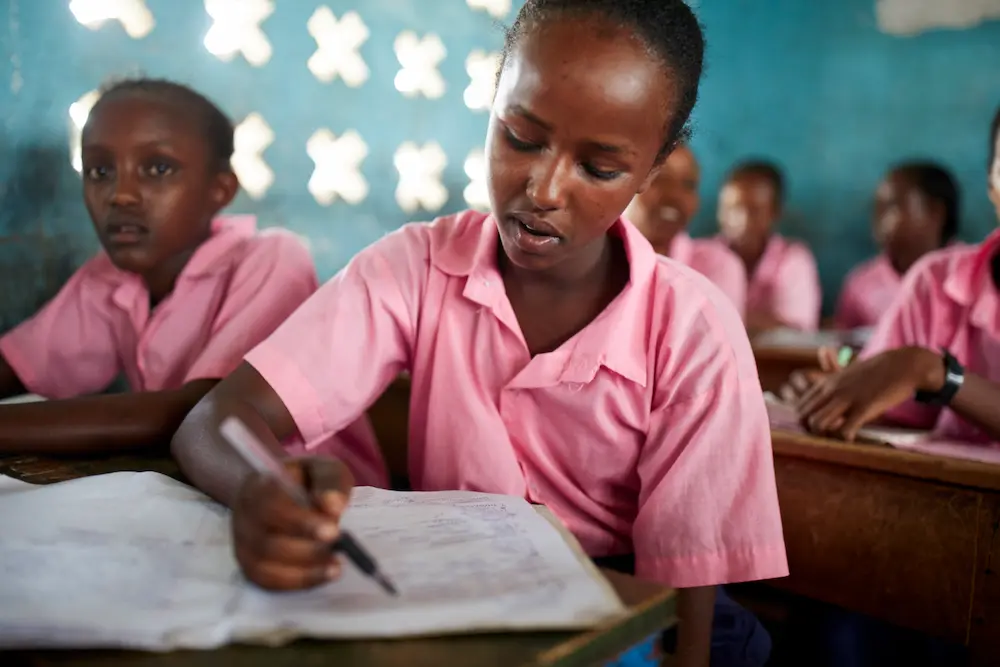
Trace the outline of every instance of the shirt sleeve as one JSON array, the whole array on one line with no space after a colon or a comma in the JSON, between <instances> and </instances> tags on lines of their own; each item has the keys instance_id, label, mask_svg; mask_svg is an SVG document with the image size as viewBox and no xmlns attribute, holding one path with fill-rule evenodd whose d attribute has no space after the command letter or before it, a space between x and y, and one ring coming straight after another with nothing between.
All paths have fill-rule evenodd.
<instances>
[{"instance_id":1,"label":"shirt sleeve","mask_svg":"<svg viewBox=\"0 0 1000 667\"><path fill-rule=\"evenodd\" d=\"M851 272L847 277L841 289L835 312L835 324L840 329L847 330L863 326L857 303L858 291L859 287L856 272Z\"/></svg>"},{"instance_id":2,"label":"shirt sleeve","mask_svg":"<svg viewBox=\"0 0 1000 667\"><path fill-rule=\"evenodd\" d=\"M232 272L227 293L213 323L208 343L187 372L185 382L201 379L220 379L231 373L241 362L247 353L263 341L317 289L318 281L312 257L303 242L291 233L283 230L273 230L260 234L249 241L252 245Z\"/></svg>"},{"instance_id":3,"label":"shirt sleeve","mask_svg":"<svg viewBox=\"0 0 1000 667\"><path fill-rule=\"evenodd\" d=\"M305 443L321 442L356 420L403 370L409 368L415 335L420 299L429 266L427 225L405 225L355 256L347 266L313 295L266 340L249 353L247 360L275 390L294 419Z\"/></svg>"},{"instance_id":4,"label":"shirt sleeve","mask_svg":"<svg viewBox=\"0 0 1000 667\"><path fill-rule=\"evenodd\" d=\"M816 262L811 252L804 246L797 243L788 249L777 280L778 292L774 301L775 316L789 326L804 331L814 331L818 329L822 303L822 294Z\"/></svg>"},{"instance_id":5,"label":"shirt sleeve","mask_svg":"<svg viewBox=\"0 0 1000 667\"><path fill-rule=\"evenodd\" d=\"M867 343L859 356L860 359L867 359L889 350L907 346L917 346L935 349L939 346L933 335L935 321L948 322L951 318L933 312L933 304L937 301L933 295L934 290L939 288L935 283L933 267L930 263L922 262L913 267L906 274L899 292L886 314L880 319ZM885 417L891 421L916 428L933 428L941 410L933 406L923 405L911 400L886 413Z\"/></svg>"},{"instance_id":6,"label":"shirt sleeve","mask_svg":"<svg viewBox=\"0 0 1000 667\"><path fill-rule=\"evenodd\" d=\"M713 282L730 300L737 310L741 317L745 314L748 288L746 272L743 262L735 256L725 256L718 259L710 276Z\"/></svg>"},{"instance_id":7,"label":"shirt sleeve","mask_svg":"<svg viewBox=\"0 0 1000 667\"><path fill-rule=\"evenodd\" d=\"M94 275L100 257L89 262L76 272L53 299L36 314L0 338L0 352L28 391L52 399L65 399L99 392L107 388L119 373L121 366L110 318L111 285Z\"/></svg>"},{"instance_id":8,"label":"shirt sleeve","mask_svg":"<svg viewBox=\"0 0 1000 667\"><path fill-rule=\"evenodd\" d=\"M637 575L674 587L693 587L788 576L788 571L775 481L769 424L756 367L743 325L732 308L717 308L689 321L676 323L685 334L664 354L675 367L658 373L647 438L636 464L640 487L637 517L633 529Z\"/></svg>"}]
</instances>

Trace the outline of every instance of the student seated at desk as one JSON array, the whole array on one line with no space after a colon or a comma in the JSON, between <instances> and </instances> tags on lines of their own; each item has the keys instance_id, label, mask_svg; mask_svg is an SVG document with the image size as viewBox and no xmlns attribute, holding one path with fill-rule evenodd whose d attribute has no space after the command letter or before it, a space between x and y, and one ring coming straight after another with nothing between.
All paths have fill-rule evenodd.
<instances>
[{"instance_id":1,"label":"student seated at desk","mask_svg":"<svg viewBox=\"0 0 1000 667\"><path fill-rule=\"evenodd\" d=\"M470 489L516 495L547 506L569 527L591 557L634 556L635 574L679 589L678 665L708 665L710 641L714 665L763 665L770 639L751 615L715 592L718 584L786 576L787 567L777 501L768 422L752 352L740 317L728 299L702 275L678 263L659 261L649 244L621 214L636 193L645 189L680 138L697 96L703 53L702 30L683 0L527 0L507 37L486 142L492 215L467 212L401 228L360 253L192 410L173 439L172 450L190 481L231 508L237 558L248 578L266 588L299 589L337 578L341 566L328 550L355 473L335 459L344 452L314 448L317 457L289 461L291 468L312 482L320 509L301 509L271 481L254 475L219 435L221 421L236 414L279 454L281 441L297 432L305 442L320 442L360 416L402 371L411 373L409 479L416 490Z\"/></svg>"},{"instance_id":2,"label":"student seated at desk","mask_svg":"<svg viewBox=\"0 0 1000 667\"><path fill-rule=\"evenodd\" d=\"M732 169L719 195L718 220L721 234L714 241L726 246L736 253L743 262L748 279L746 314L747 327L751 334L778 328L788 328L811 332L819 327L822 294L815 260L809 248L803 243L786 239L774 231L781 216L785 188L783 175L776 165L762 161L746 161Z\"/></svg>"},{"instance_id":3,"label":"student seated at desk","mask_svg":"<svg viewBox=\"0 0 1000 667\"><path fill-rule=\"evenodd\" d=\"M40 312L0 338L0 398L31 392L57 401L0 406L0 452L73 452L134 449L158 444L165 445L187 411L318 287L310 252L298 237L283 230L256 231L253 217L216 215L235 197L239 183L230 165L234 139L234 125L211 101L185 86L161 80L136 79L108 87L94 107L82 132L83 198L104 251L84 264ZM93 396L108 387L123 371L133 393Z\"/></svg>"},{"instance_id":4,"label":"student seated at desk","mask_svg":"<svg viewBox=\"0 0 1000 667\"><path fill-rule=\"evenodd\" d=\"M819 379L799 400L798 408L805 425L815 432L853 439L862 425L884 416L889 421L915 427L932 429L943 439L976 442L1000 442L1000 317L1000 231L995 231L979 245L933 251L917 262L906 275L898 298L879 324L857 363ZM1000 217L1000 109L991 125L988 194Z\"/></svg>"},{"instance_id":5,"label":"student seated at desk","mask_svg":"<svg viewBox=\"0 0 1000 667\"><path fill-rule=\"evenodd\" d=\"M934 250L945 248L957 235L960 215L960 200L958 186L946 168L931 162L907 162L896 166L887 175L877 190L873 223L875 237L882 251L880 255L853 269L846 279L839 298L835 319L836 326L841 329L873 327L888 310L901 288L903 276L921 257Z\"/></svg>"},{"instance_id":6,"label":"student seated at desk","mask_svg":"<svg viewBox=\"0 0 1000 667\"><path fill-rule=\"evenodd\" d=\"M723 245L708 239L692 239L685 231L699 208L699 192L700 169L694 153L687 144L679 144L665 160L657 176L646 190L635 197L624 214L643 233L656 252L693 268L707 277L726 294L741 313L745 310L747 286L746 271L739 257Z\"/></svg>"}]
</instances>

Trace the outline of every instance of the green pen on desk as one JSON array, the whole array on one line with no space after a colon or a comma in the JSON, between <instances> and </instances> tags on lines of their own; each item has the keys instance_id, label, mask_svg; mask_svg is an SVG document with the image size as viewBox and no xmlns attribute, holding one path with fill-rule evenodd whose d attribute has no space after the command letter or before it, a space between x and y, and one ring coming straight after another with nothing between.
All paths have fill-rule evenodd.
<instances>
[{"instance_id":1,"label":"green pen on desk","mask_svg":"<svg viewBox=\"0 0 1000 667\"><path fill-rule=\"evenodd\" d=\"M846 367L852 360L854 353L853 349L848 346L842 346L838 352L837 359L838 366L842 368Z\"/></svg>"}]
</instances>

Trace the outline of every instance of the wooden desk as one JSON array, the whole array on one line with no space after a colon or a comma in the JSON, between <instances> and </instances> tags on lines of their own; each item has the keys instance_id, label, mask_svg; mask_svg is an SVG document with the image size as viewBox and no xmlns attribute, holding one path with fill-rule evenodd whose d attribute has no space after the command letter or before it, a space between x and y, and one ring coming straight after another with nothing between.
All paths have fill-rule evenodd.
<instances>
[{"instance_id":1,"label":"wooden desk","mask_svg":"<svg viewBox=\"0 0 1000 667\"><path fill-rule=\"evenodd\" d=\"M754 346L753 350L763 390L777 393L788 380L793 371L800 370L818 370L818 348L800 348L766 347Z\"/></svg>"},{"instance_id":2,"label":"wooden desk","mask_svg":"<svg viewBox=\"0 0 1000 667\"><path fill-rule=\"evenodd\" d=\"M922 455L871 445L853 445L795 433L773 432L776 475L791 576L771 583L787 590L969 646L973 665L1000 665L1000 541L1000 466Z\"/></svg>"},{"instance_id":3,"label":"wooden desk","mask_svg":"<svg viewBox=\"0 0 1000 667\"><path fill-rule=\"evenodd\" d=\"M630 612L621 618L589 631L489 634L405 640L369 641L302 641L280 648L233 646L214 651L186 651L164 654L117 651L48 651L8 652L0 655L0 664L12 667L44 667L62 665L76 667L197 667L220 664L253 667L305 667L324 665L376 667L458 665L475 665L479 667L590 667L605 663L650 636L675 624L675 594L673 590L609 570L602 570ZM0 473L34 483L50 483L121 470L152 470L180 478L178 467L171 460L145 457L117 457L101 460L60 460L35 457L0 457Z\"/></svg>"}]
</instances>

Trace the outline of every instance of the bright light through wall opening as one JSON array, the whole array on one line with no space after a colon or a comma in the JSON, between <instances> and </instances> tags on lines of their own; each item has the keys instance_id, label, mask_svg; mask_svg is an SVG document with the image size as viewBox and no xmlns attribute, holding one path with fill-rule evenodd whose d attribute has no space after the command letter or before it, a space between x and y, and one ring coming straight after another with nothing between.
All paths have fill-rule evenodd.
<instances>
[{"instance_id":1,"label":"bright light through wall opening","mask_svg":"<svg viewBox=\"0 0 1000 667\"><path fill-rule=\"evenodd\" d=\"M395 88L406 97L414 97L418 95L433 99L440 98L445 92L445 82L437 68L446 55L445 46L437 35L429 34L420 39L411 31L403 31L395 40L394 49L401 67L394 80Z\"/></svg>"},{"instance_id":2,"label":"bright light through wall opening","mask_svg":"<svg viewBox=\"0 0 1000 667\"><path fill-rule=\"evenodd\" d=\"M70 0L69 9L79 23L93 30L99 29L105 22L113 20L118 21L128 35L134 39L141 39L150 33L155 25L154 17L146 5L145 0Z\"/></svg>"},{"instance_id":3,"label":"bright light through wall opening","mask_svg":"<svg viewBox=\"0 0 1000 667\"><path fill-rule=\"evenodd\" d=\"M352 11L345 13L339 21L328 7L324 6L317 9L307 23L307 30L317 43L317 50L308 60L307 67L320 82L329 83L339 75L349 87L359 87L369 78L369 69L360 54L360 47L369 38L369 31L357 13Z\"/></svg>"},{"instance_id":4,"label":"bright light through wall opening","mask_svg":"<svg viewBox=\"0 0 1000 667\"><path fill-rule=\"evenodd\" d=\"M500 61L500 54L496 52L487 53L481 50L474 50L467 58L465 64L467 73L470 78L470 83L464 92L463 98L467 107L476 111L488 110L492 104L497 71Z\"/></svg>"},{"instance_id":5,"label":"bright light through wall opening","mask_svg":"<svg viewBox=\"0 0 1000 667\"><path fill-rule=\"evenodd\" d=\"M339 138L327 129L321 129L314 133L307 142L307 153L316 165L308 184L308 189L318 203L325 206L330 205L339 197L350 204L358 204L366 198L369 190L368 184L360 170L361 163L368 154L368 147L357 132L350 129Z\"/></svg>"},{"instance_id":6,"label":"bright light through wall opening","mask_svg":"<svg viewBox=\"0 0 1000 667\"><path fill-rule=\"evenodd\" d=\"M274 174L262 156L268 146L273 143L275 136L272 130L263 117L256 113L251 113L235 129L235 149L231 163L242 187L251 198L258 200L263 198L274 182Z\"/></svg>"},{"instance_id":7,"label":"bright light through wall opening","mask_svg":"<svg viewBox=\"0 0 1000 667\"><path fill-rule=\"evenodd\" d=\"M269 61L272 55L272 47L260 25L274 12L273 0L205 0L205 10L214 21L204 39L204 45L207 51L225 62L229 62L238 54L242 54L247 62L256 67L261 67Z\"/></svg>"},{"instance_id":8,"label":"bright light through wall opening","mask_svg":"<svg viewBox=\"0 0 1000 667\"><path fill-rule=\"evenodd\" d=\"M493 18L500 19L506 17L512 8L512 4L511 0L467 0L467 3L470 8L485 11L490 14Z\"/></svg>"},{"instance_id":9,"label":"bright light through wall opening","mask_svg":"<svg viewBox=\"0 0 1000 667\"><path fill-rule=\"evenodd\" d=\"M68 113L69 117L69 130L71 165L78 173L82 172L82 149L81 142L83 129L89 117L89 113L98 100L100 95L98 91L94 90L85 94L70 105Z\"/></svg>"},{"instance_id":10,"label":"bright light through wall opening","mask_svg":"<svg viewBox=\"0 0 1000 667\"><path fill-rule=\"evenodd\" d=\"M469 182L463 193L466 202L471 208L482 211L488 211L490 206L489 197L486 181L486 161L483 149L477 149L470 152L464 163L464 170Z\"/></svg>"},{"instance_id":11,"label":"bright light through wall opening","mask_svg":"<svg viewBox=\"0 0 1000 667\"><path fill-rule=\"evenodd\" d=\"M396 191L396 201L404 212L412 213L420 208L432 212L440 210L448 200L448 193L442 182L442 175L447 163L447 157L441 146L435 142L430 142L421 147L412 142L404 142L397 150L394 157L394 164L399 174L399 181Z\"/></svg>"}]
</instances>

